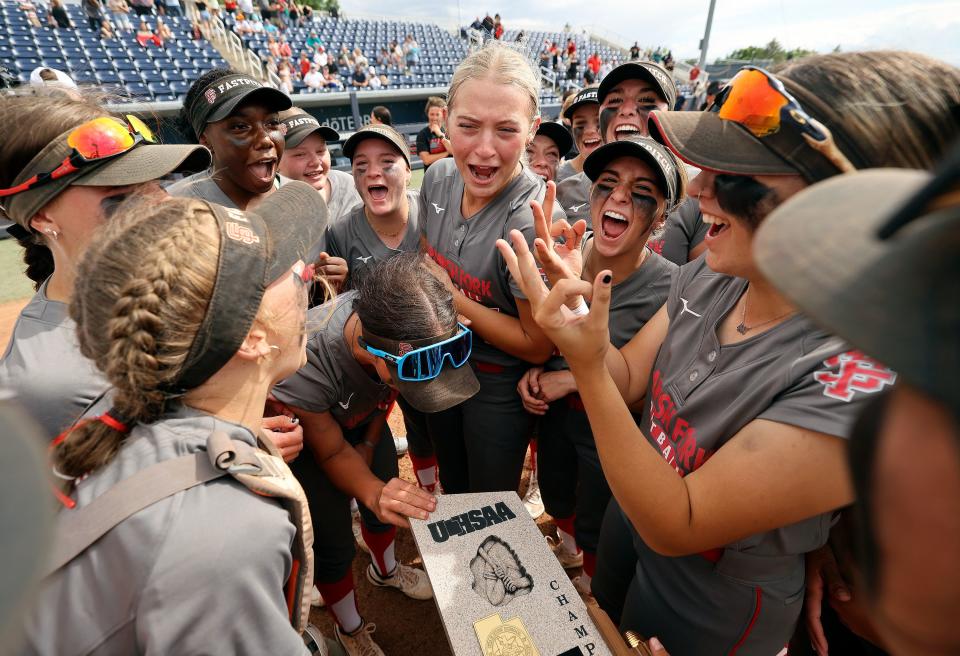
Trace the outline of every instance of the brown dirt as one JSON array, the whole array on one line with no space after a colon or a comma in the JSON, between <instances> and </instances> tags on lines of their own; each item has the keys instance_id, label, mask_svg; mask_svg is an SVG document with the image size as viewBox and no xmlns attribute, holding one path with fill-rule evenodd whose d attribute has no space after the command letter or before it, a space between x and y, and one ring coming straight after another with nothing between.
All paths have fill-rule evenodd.
<instances>
[{"instance_id":1,"label":"brown dirt","mask_svg":"<svg viewBox=\"0 0 960 656\"><path fill-rule=\"evenodd\" d=\"M429 654L439 656L452 654L434 601L413 601L397 591L373 587L366 578L365 571L370 562L370 557L359 549L353 565L357 601L362 616L377 626L375 640L388 656L404 654ZM4 351L19 313L30 299L24 299L0 304L0 354ZM399 561L422 567L422 562L409 530L398 529L396 552ZM311 611L311 622L320 628L326 636L334 636L332 619L324 607ZM397 408L388 419L395 435L405 435L401 412ZM416 482L409 458L405 456L399 461L401 477L412 482ZM544 534L556 534L551 518L545 514L536 522ZM521 490L525 491L529 476L529 461L523 475Z\"/></svg>"}]
</instances>

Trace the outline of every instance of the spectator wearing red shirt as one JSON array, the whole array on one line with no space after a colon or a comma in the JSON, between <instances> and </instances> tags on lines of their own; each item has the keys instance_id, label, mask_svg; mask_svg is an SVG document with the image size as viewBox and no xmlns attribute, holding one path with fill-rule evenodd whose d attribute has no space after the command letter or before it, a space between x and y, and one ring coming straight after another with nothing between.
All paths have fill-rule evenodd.
<instances>
[{"instance_id":1,"label":"spectator wearing red shirt","mask_svg":"<svg viewBox=\"0 0 960 656\"><path fill-rule=\"evenodd\" d=\"M598 75L600 68L603 62L596 51L587 59L587 68L592 71L595 76Z\"/></svg>"},{"instance_id":2,"label":"spectator wearing red shirt","mask_svg":"<svg viewBox=\"0 0 960 656\"><path fill-rule=\"evenodd\" d=\"M300 57L299 64L300 76L301 78L307 74L310 70L311 62L306 52L302 52Z\"/></svg>"},{"instance_id":3,"label":"spectator wearing red shirt","mask_svg":"<svg viewBox=\"0 0 960 656\"><path fill-rule=\"evenodd\" d=\"M568 41L566 48L567 56L572 58L576 53L577 48L575 42L571 37Z\"/></svg>"},{"instance_id":4,"label":"spectator wearing red shirt","mask_svg":"<svg viewBox=\"0 0 960 656\"><path fill-rule=\"evenodd\" d=\"M288 58L292 56L292 50L290 44L286 40L285 36L281 35L280 40L279 49L279 56L283 58Z\"/></svg>"}]
</instances>

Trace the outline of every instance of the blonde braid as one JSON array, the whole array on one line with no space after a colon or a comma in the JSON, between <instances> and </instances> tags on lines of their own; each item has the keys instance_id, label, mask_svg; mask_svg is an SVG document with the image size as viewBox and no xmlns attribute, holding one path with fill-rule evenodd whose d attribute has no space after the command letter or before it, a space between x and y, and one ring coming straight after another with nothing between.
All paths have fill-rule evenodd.
<instances>
[{"instance_id":1,"label":"blonde braid","mask_svg":"<svg viewBox=\"0 0 960 656\"><path fill-rule=\"evenodd\" d=\"M161 387L178 375L204 315L213 287L218 256L219 238L212 215L191 199L173 199L160 203L139 203L122 209L105 230L103 237L87 254L80 266L71 314L77 323L81 353L92 359L114 387L113 408L131 423L156 421L163 413L167 395ZM126 435L100 422L90 422L75 429L58 452L58 468L64 475L79 476L109 462L122 444Z\"/></svg>"}]
</instances>

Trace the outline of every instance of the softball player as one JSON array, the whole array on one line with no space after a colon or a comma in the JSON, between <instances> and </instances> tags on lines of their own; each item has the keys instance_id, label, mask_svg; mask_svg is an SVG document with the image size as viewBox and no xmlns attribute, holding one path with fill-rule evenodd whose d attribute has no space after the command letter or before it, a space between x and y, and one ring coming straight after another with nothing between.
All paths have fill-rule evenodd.
<instances>
[{"instance_id":1,"label":"softball player","mask_svg":"<svg viewBox=\"0 0 960 656\"><path fill-rule=\"evenodd\" d=\"M557 176L559 164L569 152L573 145L573 139L567 129L561 123L549 121L542 121L534 138L526 149L527 164L532 171L547 181L555 181Z\"/></svg>"},{"instance_id":2,"label":"softball player","mask_svg":"<svg viewBox=\"0 0 960 656\"><path fill-rule=\"evenodd\" d=\"M655 109L668 110L674 106L677 93L674 81L667 70L658 64L651 62L628 62L615 68L604 78L596 89L596 101L599 105L598 126L601 142L608 143L632 135L647 135L647 119L649 112ZM590 201L591 181L582 171L564 179L557 187L557 199L571 222L582 219L589 223L591 219ZM584 96L581 113L590 112L589 88L580 93Z\"/></svg>"},{"instance_id":3,"label":"softball player","mask_svg":"<svg viewBox=\"0 0 960 656\"><path fill-rule=\"evenodd\" d=\"M27 273L38 290L20 314L0 364L0 387L11 388L52 440L109 386L101 373L78 351L74 323L67 314L79 261L100 228L124 198L136 192L150 189L142 185L182 168L204 168L209 161L207 150L198 146L162 146L151 143L154 139L148 128L134 117L114 118L92 102L60 96L0 96L0 205L14 224L9 230L24 248ZM22 130L22 119L32 115L31 130ZM44 182L42 175L63 170L64 174Z\"/></svg>"},{"instance_id":4,"label":"softball player","mask_svg":"<svg viewBox=\"0 0 960 656\"><path fill-rule=\"evenodd\" d=\"M170 195L203 199L228 207L239 209L251 208L280 186L278 167L284 148L282 128L278 113L291 107L291 100L280 91L267 87L247 75L224 69L215 69L203 75L193 84L185 97L180 116L183 132L210 149L213 158L211 168L180 180L167 188Z\"/></svg>"},{"instance_id":5,"label":"softball player","mask_svg":"<svg viewBox=\"0 0 960 656\"><path fill-rule=\"evenodd\" d=\"M575 95L569 105L564 108L562 115L570 124L570 128L578 153L575 158L564 161L558 169L556 179L558 184L567 178L582 171L584 159L603 143L599 128L599 117L596 86L590 86L583 89Z\"/></svg>"},{"instance_id":6,"label":"softball player","mask_svg":"<svg viewBox=\"0 0 960 656\"><path fill-rule=\"evenodd\" d=\"M528 305L493 244L515 228L532 241L534 232L531 201L543 202L546 190L543 180L520 163L524 148L532 141L538 124L538 83L528 63L518 53L494 41L466 58L454 75L449 94L448 134L454 155L432 165L423 179L420 208L426 250L435 263L434 270L454 293L458 312L469 319L476 336L471 363L480 381L480 393L462 405L428 418L440 469L441 484L446 492L517 490L529 436L530 419L514 389L529 363L542 364L554 349L532 319ZM488 102L492 92L501 100L494 106Z\"/></svg>"},{"instance_id":7,"label":"softball player","mask_svg":"<svg viewBox=\"0 0 960 656\"><path fill-rule=\"evenodd\" d=\"M296 371L305 362L306 287L302 257L322 226L325 207L310 187L295 182L262 203L254 215L187 198L128 207L105 227L81 264L72 310L81 351L91 358L112 386L110 410L74 427L54 451L56 473L71 482L59 519L62 527L71 517L150 468L185 455L210 452L217 434L240 452L255 451L263 407L272 384ZM229 475L183 489L133 513L47 578L26 623L27 654L152 653L310 653L292 623L284 584L311 561L295 561L290 544L306 535L277 500L256 494ZM271 465L295 487L290 471L275 459Z\"/></svg>"},{"instance_id":8,"label":"softball player","mask_svg":"<svg viewBox=\"0 0 960 656\"><path fill-rule=\"evenodd\" d=\"M611 343L618 348L626 344L663 305L677 267L646 247L649 235L661 226L667 213L686 192L682 165L668 149L646 137L636 137L600 146L584 162L584 170L594 183L592 195L595 231L584 246L583 280L591 280L600 270L611 269L618 283L612 288L609 324ZM562 357L553 357L544 368L532 368L517 385L527 411L542 416L538 440L539 483L545 507L558 527L559 540L553 546L559 560L567 568L583 567L583 574L573 580L577 588L589 594L591 578L596 570L596 555L601 522L610 496L584 406L577 392L577 384Z\"/></svg>"},{"instance_id":9,"label":"softball player","mask_svg":"<svg viewBox=\"0 0 960 656\"><path fill-rule=\"evenodd\" d=\"M710 166L690 185L709 224L706 256L681 268L665 305L622 350L608 349L608 312L613 274L602 270L593 281L592 303L587 320L557 314L560 304L592 290L586 281L564 279L548 294L522 235L511 236L520 258L523 285L547 332L568 360L590 420L604 471L618 502L609 508L602 527L593 593L621 628L659 637L674 653L782 654L798 618L804 590L804 554L825 543L833 510L852 502L843 442L864 403L895 380L895 373L818 329L767 283L752 261L752 233L773 207L809 184L853 168L883 163L890 156L883 130L903 130L912 145L894 155L902 161L915 161L916 148L946 117L944 99L916 99L925 108L909 120L871 111L867 121L824 106L817 98L836 97L839 107L866 105L865 96L837 84L841 71L864 80L863 95L889 88L890 99L917 84L890 52L815 57L790 67L778 79L755 67L743 70L718 97L710 111L701 114L652 112L651 131L684 160ZM642 425L635 427L627 406L645 398ZM814 106L837 140L808 113ZM518 265L504 242L500 249L512 267ZM545 266L552 278L559 272L554 257ZM836 144L857 144L842 151Z\"/></svg>"},{"instance_id":10,"label":"softball player","mask_svg":"<svg viewBox=\"0 0 960 656\"><path fill-rule=\"evenodd\" d=\"M396 525L406 525L405 514L423 519L435 508L434 496L399 478L395 448L386 415L399 391L420 412L438 412L469 398L479 387L467 363L471 333L458 322L451 295L422 265L422 256L410 253L387 260L358 281L358 289L310 310L309 321L321 326L308 340L306 366L274 388L273 395L300 418L310 453L292 462L292 468L306 491L314 516L315 583L336 622L336 636L349 654L382 654L371 635L375 628L359 616L351 566L355 553L349 502L352 497L360 501L361 531L372 558L366 577L375 586L396 588L413 599L431 599L432 589L425 572L397 562L394 552ZM411 376L401 358L413 359L429 353L440 354L430 361L445 368L428 371L425 365Z\"/></svg>"},{"instance_id":11,"label":"softball player","mask_svg":"<svg viewBox=\"0 0 960 656\"><path fill-rule=\"evenodd\" d=\"M371 125L357 130L344 145L343 153L351 159L353 174L363 204L352 209L345 219L331 225L326 232L326 252L332 258L339 258L350 264L345 286L351 288L353 279L382 262L401 253L419 251L419 194L407 189L411 175L409 155L404 138L389 126ZM427 491L434 492L437 481L437 465L424 416L401 397L397 400L403 412L411 461L419 484Z\"/></svg>"}]
</instances>

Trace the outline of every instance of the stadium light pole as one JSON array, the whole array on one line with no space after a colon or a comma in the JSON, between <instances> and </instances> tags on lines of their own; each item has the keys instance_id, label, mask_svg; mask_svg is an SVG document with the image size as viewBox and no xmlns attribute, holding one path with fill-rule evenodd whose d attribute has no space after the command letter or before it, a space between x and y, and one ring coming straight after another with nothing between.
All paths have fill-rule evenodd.
<instances>
[{"instance_id":1,"label":"stadium light pole","mask_svg":"<svg viewBox=\"0 0 960 656\"><path fill-rule=\"evenodd\" d=\"M704 36L701 42L699 63L698 66L702 71L705 67L713 18L716 0L710 0L707 21Z\"/></svg>"}]
</instances>

